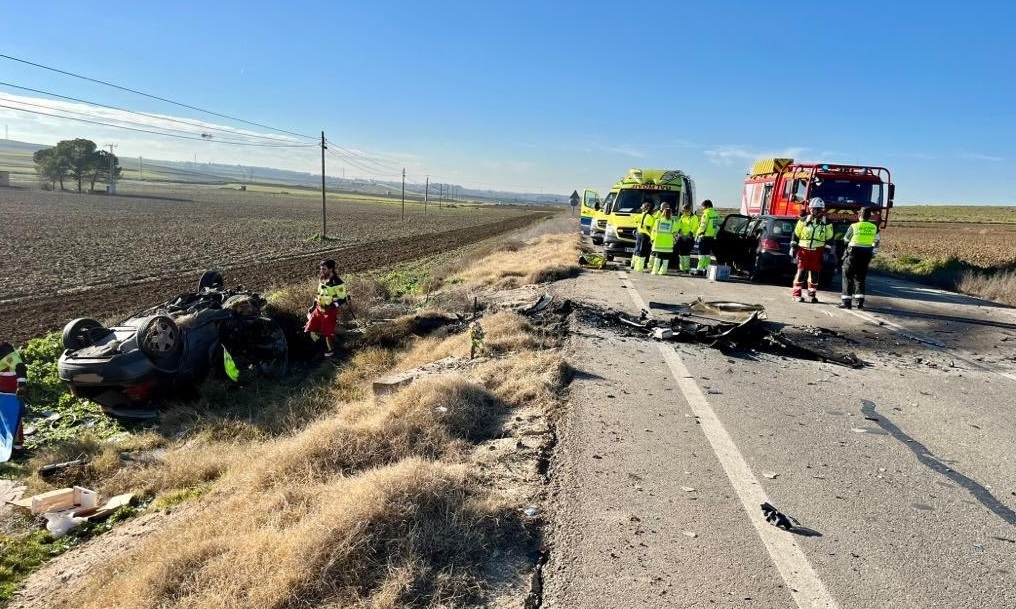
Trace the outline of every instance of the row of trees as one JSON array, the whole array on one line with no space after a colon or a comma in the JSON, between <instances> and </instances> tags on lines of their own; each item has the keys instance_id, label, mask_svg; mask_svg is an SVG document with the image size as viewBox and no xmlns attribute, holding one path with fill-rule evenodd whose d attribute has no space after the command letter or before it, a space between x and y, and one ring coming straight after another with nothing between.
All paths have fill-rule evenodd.
<instances>
[{"instance_id":1,"label":"row of trees","mask_svg":"<svg viewBox=\"0 0 1016 609\"><path fill-rule=\"evenodd\" d=\"M86 139L62 140L54 147L37 151L33 157L38 175L54 188L59 184L60 189L64 190L64 179L76 179L78 192L82 191L83 182L90 181L90 190L94 190L96 181L110 182L110 168L113 168L113 179L119 179L122 173L117 156L97 147L96 143Z\"/></svg>"}]
</instances>

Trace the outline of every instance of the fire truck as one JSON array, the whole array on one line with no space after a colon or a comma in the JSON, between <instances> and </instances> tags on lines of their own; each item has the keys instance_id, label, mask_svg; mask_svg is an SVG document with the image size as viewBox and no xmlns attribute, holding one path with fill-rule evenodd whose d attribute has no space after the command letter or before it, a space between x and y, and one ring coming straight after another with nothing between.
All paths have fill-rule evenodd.
<instances>
[{"instance_id":1,"label":"fire truck","mask_svg":"<svg viewBox=\"0 0 1016 609\"><path fill-rule=\"evenodd\" d=\"M810 199L817 197L825 202L826 216L834 225L845 226L858 220L861 208L870 207L873 211L871 220L883 228L887 225L889 211L893 205L895 187L892 182L889 170L883 167L819 163L799 163L787 158L773 158L757 161L745 179L740 212L748 216L769 215L798 217L806 208Z\"/></svg>"}]
</instances>

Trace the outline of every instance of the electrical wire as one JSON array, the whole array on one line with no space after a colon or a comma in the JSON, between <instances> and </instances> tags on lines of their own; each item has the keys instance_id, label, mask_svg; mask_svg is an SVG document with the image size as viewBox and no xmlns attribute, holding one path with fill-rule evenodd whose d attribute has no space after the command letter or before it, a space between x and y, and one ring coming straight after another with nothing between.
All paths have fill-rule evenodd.
<instances>
[{"instance_id":1,"label":"electrical wire","mask_svg":"<svg viewBox=\"0 0 1016 609\"><path fill-rule=\"evenodd\" d=\"M230 145L279 148L306 148L317 147L317 144L271 144L251 142L213 141L199 136L195 137L174 134L139 128L68 116L63 116L0 104L0 108L2 108L65 120L69 120L114 128L139 132L162 136Z\"/></svg>"},{"instance_id":2,"label":"electrical wire","mask_svg":"<svg viewBox=\"0 0 1016 609\"><path fill-rule=\"evenodd\" d=\"M284 139L256 134L249 134L233 129L211 126L181 119L142 112L73 97L0 81L0 85L62 99L131 114L135 114L164 121L184 124L200 128L203 132L216 131L245 137L262 139L286 143L293 143L292 139ZM75 113L75 111L55 108L49 109ZM28 105L35 105L29 103L16 100L7 100ZM122 122L131 122L125 120Z\"/></svg>"},{"instance_id":3,"label":"electrical wire","mask_svg":"<svg viewBox=\"0 0 1016 609\"><path fill-rule=\"evenodd\" d=\"M107 86L146 97L204 113L255 126L308 139L316 140L316 137L282 129L215 112L161 97L98 79L96 79L59 69L3 54L0 54L0 58L2 58L73 77L83 80Z\"/></svg>"},{"instance_id":4,"label":"electrical wire","mask_svg":"<svg viewBox=\"0 0 1016 609\"><path fill-rule=\"evenodd\" d=\"M366 163L377 166L379 171L394 173L398 173L400 170L397 166L391 165L364 154L354 152L343 147L330 140L326 140L326 144L344 152L349 156L356 157Z\"/></svg>"}]
</instances>

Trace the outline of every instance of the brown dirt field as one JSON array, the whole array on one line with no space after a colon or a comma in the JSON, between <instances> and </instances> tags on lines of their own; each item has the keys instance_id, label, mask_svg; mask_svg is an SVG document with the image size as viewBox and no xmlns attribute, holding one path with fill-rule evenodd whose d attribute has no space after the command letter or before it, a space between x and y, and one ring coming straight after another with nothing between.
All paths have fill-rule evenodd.
<instances>
[{"instance_id":1,"label":"brown dirt field","mask_svg":"<svg viewBox=\"0 0 1016 609\"><path fill-rule=\"evenodd\" d=\"M407 206L405 222L401 220L401 205L329 200L329 235L339 239L322 244L305 242L321 228L321 199L192 187L184 187L145 195L104 196L12 190L0 194L0 317L0 334L16 344L61 327L75 317L102 318L129 312L195 288L202 271L208 268L223 268L227 284L259 289L313 274L316 260L326 256L336 259L342 273L360 272L447 251L521 227L547 216L514 208L429 208L426 217L418 206Z\"/></svg>"},{"instance_id":2,"label":"brown dirt field","mask_svg":"<svg viewBox=\"0 0 1016 609\"><path fill-rule=\"evenodd\" d=\"M1016 265L1016 224L968 224L924 222L909 222L898 224L890 224L883 233L881 253L895 257L944 258L953 256L977 266L988 268Z\"/></svg>"}]
</instances>

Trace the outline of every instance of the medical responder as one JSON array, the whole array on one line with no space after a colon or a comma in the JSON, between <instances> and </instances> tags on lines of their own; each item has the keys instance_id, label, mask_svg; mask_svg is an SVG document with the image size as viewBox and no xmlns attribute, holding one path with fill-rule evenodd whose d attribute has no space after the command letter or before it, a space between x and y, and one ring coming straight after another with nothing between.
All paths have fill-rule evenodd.
<instances>
[{"instance_id":1,"label":"medical responder","mask_svg":"<svg viewBox=\"0 0 1016 609\"><path fill-rule=\"evenodd\" d=\"M637 272L645 270L646 262L651 252L651 233L655 218L651 201L647 199L642 205L639 222L636 234L636 244L634 253L632 259L632 269Z\"/></svg>"},{"instance_id":2,"label":"medical responder","mask_svg":"<svg viewBox=\"0 0 1016 609\"><path fill-rule=\"evenodd\" d=\"M698 258L697 269L691 273L704 276L711 263L711 256L715 239L719 226L719 215L713 207L711 200L707 199L702 202L702 209L696 232L696 241L698 245Z\"/></svg>"},{"instance_id":3,"label":"medical responder","mask_svg":"<svg viewBox=\"0 0 1016 609\"><path fill-rule=\"evenodd\" d=\"M337 275L335 261L330 259L320 261L319 268L319 285L315 300L308 312L306 325L304 331L311 334L312 339L316 342L324 337L326 350L324 356L331 358L334 353L334 335L340 306L348 301L347 289L342 279Z\"/></svg>"},{"instance_id":4,"label":"medical responder","mask_svg":"<svg viewBox=\"0 0 1016 609\"><path fill-rule=\"evenodd\" d=\"M679 270L682 272L690 272L691 268L691 259L690 255L694 246L694 242L698 227L699 221L698 217L694 215L691 203L685 203L682 207L681 214L676 221L676 247L679 258Z\"/></svg>"},{"instance_id":5,"label":"medical responder","mask_svg":"<svg viewBox=\"0 0 1016 609\"><path fill-rule=\"evenodd\" d=\"M13 440L13 450L22 451L24 441L22 420L24 413L24 398L27 385L27 368L17 350L9 343L5 341L0 341L0 392L14 394L21 400L21 409L18 414L18 419L15 434Z\"/></svg>"},{"instance_id":6,"label":"medical responder","mask_svg":"<svg viewBox=\"0 0 1016 609\"><path fill-rule=\"evenodd\" d=\"M824 216L825 204L821 198L815 197L808 202L809 214L797 221L790 247L790 255L798 260L797 271L794 278L791 296L799 302L803 302L802 290L803 286L802 280L805 272L807 272L807 292L812 303L818 303L817 292L819 279L822 268L823 256L827 242L833 238L833 227Z\"/></svg>"},{"instance_id":7,"label":"medical responder","mask_svg":"<svg viewBox=\"0 0 1016 609\"><path fill-rule=\"evenodd\" d=\"M844 240L847 244L842 266L842 291L840 308L847 309L852 308L852 303L858 309L864 309L866 285L866 277L869 265L873 256L876 251L879 240L878 226L870 220L872 213L872 208L864 208L861 212L861 220L850 225L844 236Z\"/></svg>"},{"instance_id":8,"label":"medical responder","mask_svg":"<svg viewBox=\"0 0 1016 609\"><path fill-rule=\"evenodd\" d=\"M660 218L655 221L652 231L652 250L654 261L651 273L659 275L667 275L669 261L674 249L674 236L676 224L672 216L669 204L664 204Z\"/></svg>"}]
</instances>

